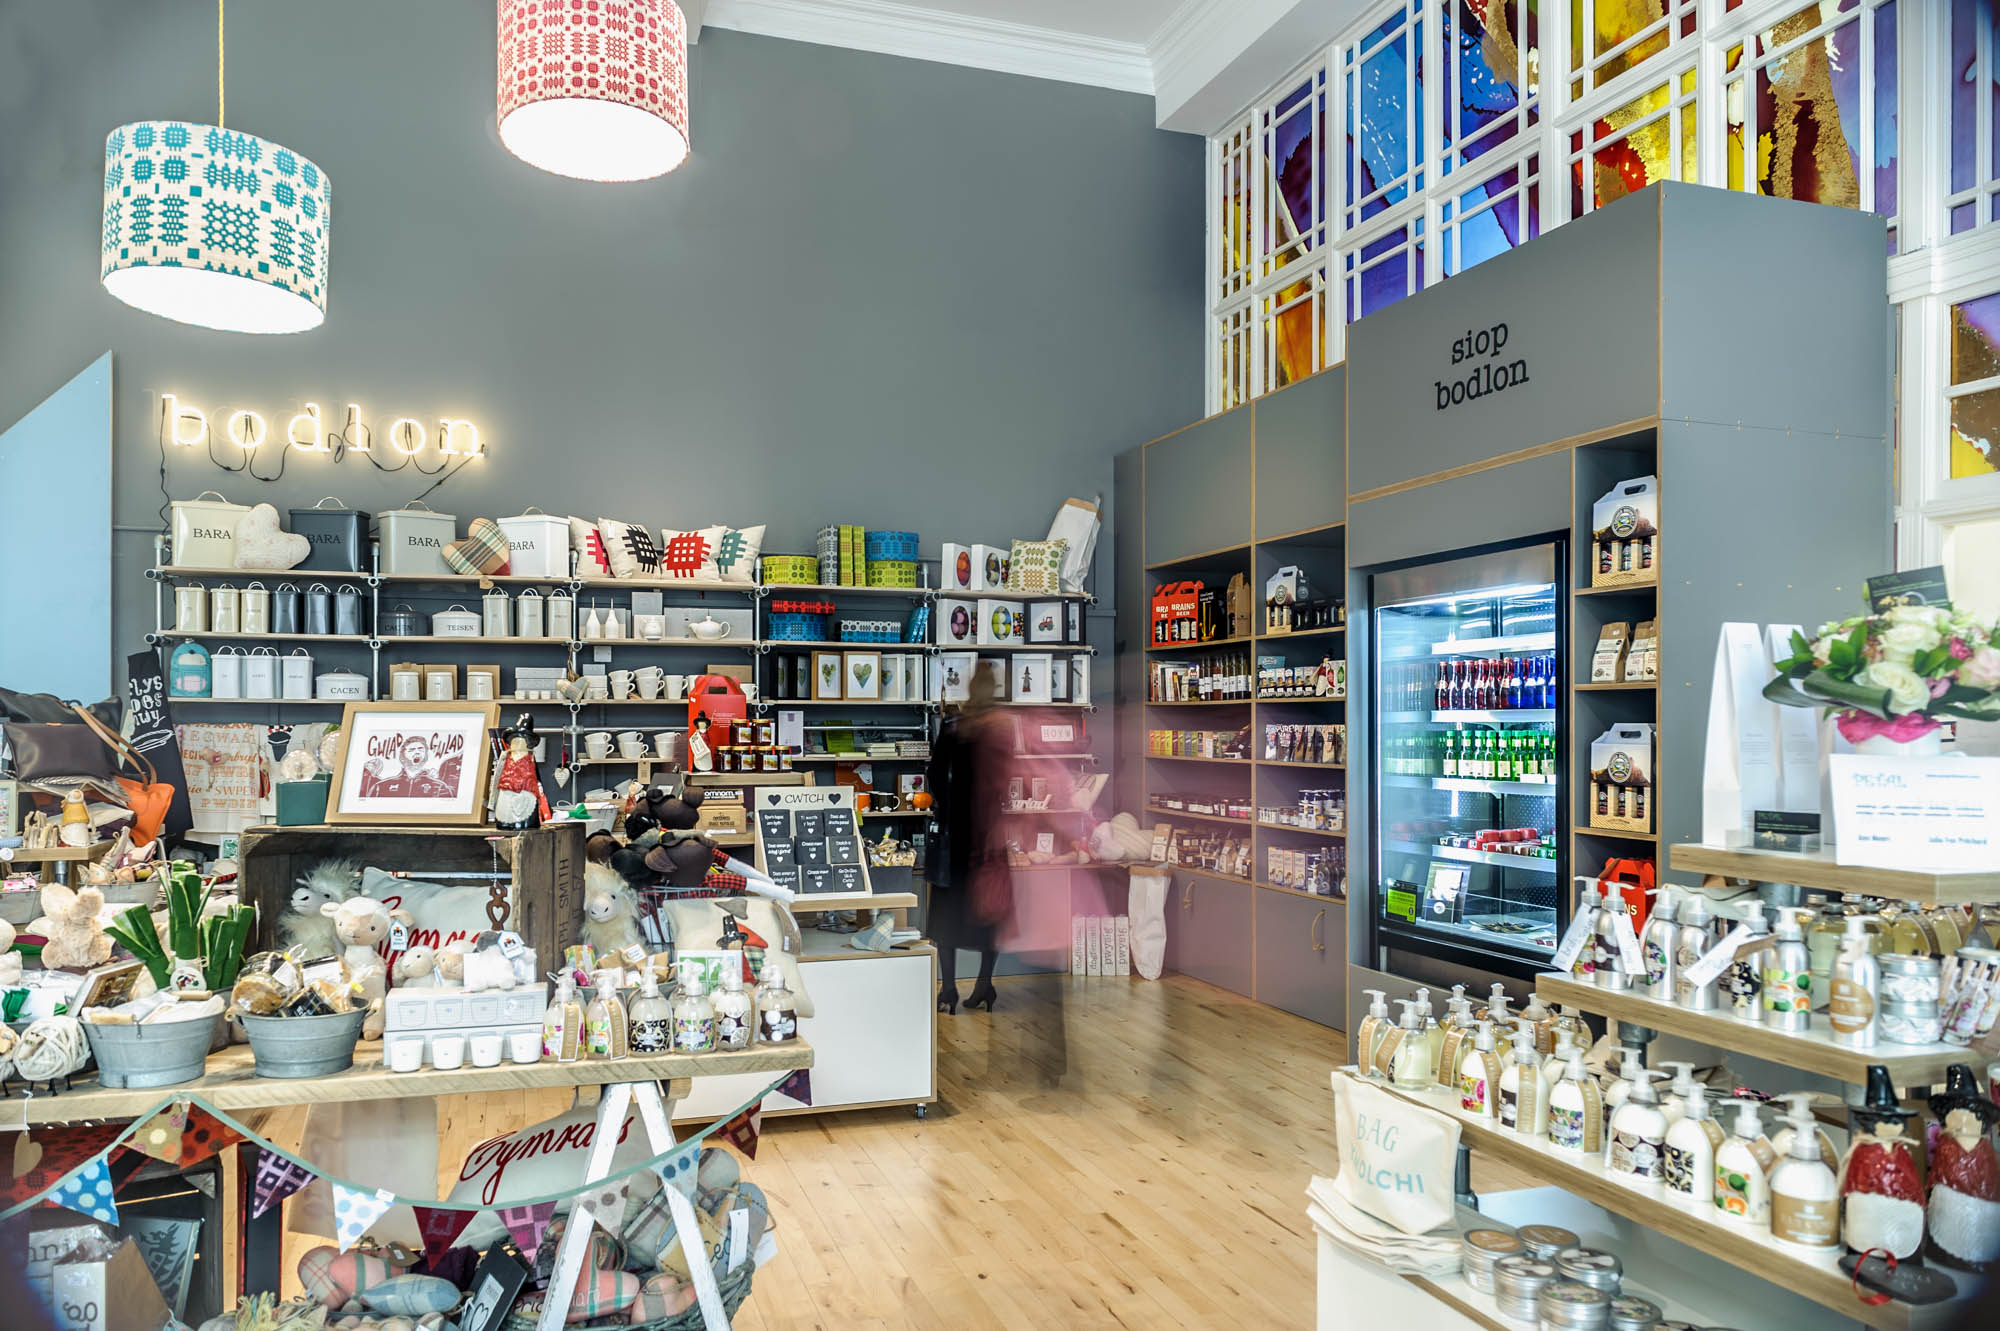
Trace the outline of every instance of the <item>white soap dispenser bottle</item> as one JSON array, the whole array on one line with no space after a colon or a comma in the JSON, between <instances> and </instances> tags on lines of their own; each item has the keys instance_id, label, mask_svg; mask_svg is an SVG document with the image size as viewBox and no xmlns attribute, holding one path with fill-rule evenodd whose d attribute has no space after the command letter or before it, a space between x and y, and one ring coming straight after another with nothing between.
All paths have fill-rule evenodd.
<instances>
[{"instance_id":1,"label":"white soap dispenser bottle","mask_svg":"<svg viewBox=\"0 0 2000 1331\"><path fill-rule=\"evenodd\" d=\"M1581 919L1589 921L1582 943L1570 968L1573 979L1580 983L1593 984L1597 949L1600 941L1597 937L1595 926L1598 919L1601 903L1599 880L1586 878L1582 880L1571 920Z\"/></svg>"},{"instance_id":2,"label":"white soap dispenser bottle","mask_svg":"<svg viewBox=\"0 0 2000 1331\"><path fill-rule=\"evenodd\" d=\"M1792 1130L1789 1154L1778 1163L1769 1180L1772 1235L1778 1240L1821 1252L1833 1251L1839 1244L1839 1197L1835 1173L1822 1158L1810 1105L1811 1093L1797 1093L1780 1097L1792 1104L1787 1116Z\"/></svg>"},{"instance_id":3,"label":"white soap dispenser bottle","mask_svg":"<svg viewBox=\"0 0 2000 1331\"><path fill-rule=\"evenodd\" d=\"M1665 1069L1674 1069L1673 1078L1667 1093L1662 1100L1662 1111L1667 1117L1670 1126L1684 1116L1687 1102L1695 1085L1692 1062L1662 1060L1660 1066Z\"/></svg>"},{"instance_id":4,"label":"white soap dispenser bottle","mask_svg":"<svg viewBox=\"0 0 2000 1331\"><path fill-rule=\"evenodd\" d=\"M1423 1090L1433 1085L1432 1060L1422 1030L1415 1000L1399 1000L1403 1011L1398 1029L1395 1033L1391 1074L1392 1083L1401 1090Z\"/></svg>"},{"instance_id":5,"label":"white soap dispenser bottle","mask_svg":"<svg viewBox=\"0 0 2000 1331\"><path fill-rule=\"evenodd\" d=\"M1547 1134L1548 1087L1543 1079L1540 1061L1535 1048L1535 1031L1533 1023L1524 1020L1518 1024L1513 1044L1513 1058L1503 1070L1500 1078L1499 1123L1525 1136L1540 1138Z\"/></svg>"},{"instance_id":6,"label":"white soap dispenser bottle","mask_svg":"<svg viewBox=\"0 0 2000 1331\"><path fill-rule=\"evenodd\" d=\"M1497 1119L1499 1083L1502 1072L1499 1057L1494 1048L1492 1021L1481 1021L1478 1025L1473 1047L1464 1054L1458 1081L1461 1108L1489 1119Z\"/></svg>"},{"instance_id":7,"label":"white soap dispenser bottle","mask_svg":"<svg viewBox=\"0 0 2000 1331\"><path fill-rule=\"evenodd\" d=\"M1573 1049L1561 1079L1550 1093L1549 1140L1557 1148L1585 1156L1597 1156L1602 1150L1603 1126L1603 1103L1596 1080L1585 1070L1582 1052Z\"/></svg>"},{"instance_id":8,"label":"white soap dispenser bottle","mask_svg":"<svg viewBox=\"0 0 2000 1331\"><path fill-rule=\"evenodd\" d=\"M1722 1103L1736 1112L1731 1132L1715 1155L1713 1202L1717 1210L1730 1220L1758 1229L1768 1228L1771 1208L1769 1174L1775 1155L1763 1132L1759 1114L1761 1102L1733 1097Z\"/></svg>"},{"instance_id":9,"label":"white soap dispenser bottle","mask_svg":"<svg viewBox=\"0 0 2000 1331\"><path fill-rule=\"evenodd\" d=\"M1668 1128L1663 1155L1663 1180L1668 1191L1694 1202L1711 1204L1714 1198L1716 1153L1723 1140L1722 1130L1710 1114L1706 1098L1706 1087L1696 1081L1684 1101L1684 1114Z\"/></svg>"},{"instance_id":10,"label":"white soap dispenser bottle","mask_svg":"<svg viewBox=\"0 0 2000 1331\"><path fill-rule=\"evenodd\" d=\"M1363 1075L1377 1075L1379 1071L1375 1065L1375 1054L1386 1031L1391 1025L1384 992L1376 988L1362 991L1370 996L1369 1008L1356 1033L1355 1050L1357 1066Z\"/></svg>"},{"instance_id":11,"label":"white soap dispenser bottle","mask_svg":"<svg viewBox=\"0 0 2000 1331\"><path fill-rule=\"evenodd\" d=\"M1661 1072L1638 1068L1631 1080L1629 1094L1611 1117L1608 1168L1615 1175L1653 1184L1662 1182L1664 1143L1669 1124L1659 1106L1652 1084L1654 1079L1665 1077Z\"/></svg>"}]
</instances>

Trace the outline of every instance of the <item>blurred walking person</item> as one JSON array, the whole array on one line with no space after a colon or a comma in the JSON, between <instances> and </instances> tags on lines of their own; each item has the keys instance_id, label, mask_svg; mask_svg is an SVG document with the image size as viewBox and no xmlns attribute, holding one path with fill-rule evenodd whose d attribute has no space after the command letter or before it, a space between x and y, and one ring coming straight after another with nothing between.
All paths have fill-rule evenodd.
<instances>
[{"instance_id":1,"label":"blurred walking person","mask_svg":"<svg viewBox=\"0 0 2000 1331\"><path fill-rule=\"evenodd\" d=\"M928 928L937 950L940 984L937 1002L939 1012L955 1013L960 1001L957 983L957 955L960 949L979 953L979 976L964 1005L991 1012L997 995L992 982L997 956L996 928L1011 914L1012 890L999 815L1011 757L1004 722L994 705L995 687L986 671L975 670L968 686L968 700L945 719L931 759L928 778L937 825L927 850L926 876L930 885Z\"/></svg>"}]
</instances>

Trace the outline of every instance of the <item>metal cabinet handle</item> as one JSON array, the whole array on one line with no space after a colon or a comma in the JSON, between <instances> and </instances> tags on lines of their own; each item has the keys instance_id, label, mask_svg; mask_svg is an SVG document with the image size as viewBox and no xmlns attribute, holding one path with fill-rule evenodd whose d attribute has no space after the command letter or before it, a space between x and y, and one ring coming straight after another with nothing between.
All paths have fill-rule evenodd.
<instances>
[{"instance_id":1,"label":"metal cabinet handle","mask_svg":"<svg viewBox=\"0 0 2000 1331\"><path fill-rule=\"evenodd\" d=\"M1193 882L1191 879L1183 883L1183 896L1181 907L1184 912L1191 910L1191 894Z\"/></svg>"},{"instance_id":2,"label":"metal cabinet handle","mask_svg":"<svg viewBox=\"0 0 2000 1331\"><path fill-rule=\"evenodd\" d=\"M1326 914L1325 909L1321 909L1316 914L1312 923L1310 934L1314 950L1323 953L1326 949L1320 935L1320 928Z\"/></svg>"}]
</instances>

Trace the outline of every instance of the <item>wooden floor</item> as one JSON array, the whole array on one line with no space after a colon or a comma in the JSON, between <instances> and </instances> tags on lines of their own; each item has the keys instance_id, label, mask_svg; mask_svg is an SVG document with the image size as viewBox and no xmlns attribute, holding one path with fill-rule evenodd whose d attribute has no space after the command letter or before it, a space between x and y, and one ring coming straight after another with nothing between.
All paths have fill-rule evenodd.
<instances>
[{"instance_id":1,"label":"wooden floor","mask_svg":"<svg viewBox=\"0 0 2000 1331\"><path fill-rule=\"evenodd\" d=\"M1315 1245L1303 1194L1310 1175L1336 1173L1328 1073L1346 1057L1342 1034L1186 978L1084 980L1063 976L1002 979L997 1012L938 1017L940 1101L922 1121L903 1108L767 1121L758 1157L745 1171L771 1198L781 1249L735 1322L740 1329L859 1331L863 1328L1292 1328L1312 1325ZM1474 1175L1479 1188L1520 1187L1527 1181L1495 1170Z\"/></svg>"}]
</instances>

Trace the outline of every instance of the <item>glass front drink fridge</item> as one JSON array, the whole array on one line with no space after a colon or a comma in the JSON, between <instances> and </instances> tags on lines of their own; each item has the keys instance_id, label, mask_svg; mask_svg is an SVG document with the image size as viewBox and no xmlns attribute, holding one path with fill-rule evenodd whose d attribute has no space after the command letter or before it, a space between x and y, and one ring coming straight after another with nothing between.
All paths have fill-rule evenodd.
<instances>
[{"instance_id":1,"label":"glass front drink fridge","mask_svg":"<svg viewBox=\"0 0 2000 1331\"><path fill-rule=\"evenodd\" d=\"M1378 572L1371 578L1375 683L1372 770L1377 936L1383 946L1520 976L1547 966L1565 924L1568 838L1564 734L1566 595L1562 541L1538 542Z\"/></svg>"}]
</instances>

